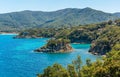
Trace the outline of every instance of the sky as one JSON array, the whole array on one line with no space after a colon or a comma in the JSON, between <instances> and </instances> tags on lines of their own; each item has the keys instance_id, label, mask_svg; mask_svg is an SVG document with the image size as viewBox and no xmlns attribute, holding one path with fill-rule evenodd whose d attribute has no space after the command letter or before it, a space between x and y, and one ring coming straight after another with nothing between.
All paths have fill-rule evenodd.
<instances>
[{"instance_id":1,"label":"sky","mask_svg":"<svg viewBox=\"0 0 120 77\"><path fill-rule=\"evenodd\" d=\"M99 10L106 12L112 13L116 12L120 12L120 0L0 0L0 13L4 13L13 12L26 10L39 11L54 11L67 8L78 8L83 9L81 8L89 7L94 9Z\"/></svg>"}]
</instances>

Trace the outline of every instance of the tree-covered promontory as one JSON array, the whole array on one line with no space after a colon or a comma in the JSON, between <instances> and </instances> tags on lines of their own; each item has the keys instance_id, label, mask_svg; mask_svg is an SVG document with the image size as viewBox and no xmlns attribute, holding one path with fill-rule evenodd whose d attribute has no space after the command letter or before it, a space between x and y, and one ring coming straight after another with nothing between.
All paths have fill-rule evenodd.
<instances>
[{"instance_id":1,"label":"tree-covered promontory","mask_svg":"<svg viewBox=\"0 0 120 77\"><path fill-rule=\"evenodd\" d=\"M120 43L120 27L119 25L120 21L118 20L113 21L109 20L111 21L96 24L82 25L80 25L76 27L66 28L68 27L58 28L38 28L30 29L23 31L17 36L14 38L39 38L43 37L48 38L55 38L57 40L62 38L63 39L69 39L70 41L70 43L79 43L90 44L91 42L91 46L89 52L94 53L92 54L103 55L110 51L115 44ZM57 41L53 41L51 42L55 42Z\"/></svg>"},{"instance_id":2,"label":"tree-covered promontory","mask_svg":"<svg viewBox=\"0 0 120 77\"><path fill-rule=\"evenodd\" d=\"M91 47L89 51L89 52L96 53L102 55L103 55L111 50L113 46L114 47L116 44L120 44L120 27L116 26L107 26L104 30L102 34L103 35L100 35L97 39L92 42Z\"/></svg>"}]
</instances>

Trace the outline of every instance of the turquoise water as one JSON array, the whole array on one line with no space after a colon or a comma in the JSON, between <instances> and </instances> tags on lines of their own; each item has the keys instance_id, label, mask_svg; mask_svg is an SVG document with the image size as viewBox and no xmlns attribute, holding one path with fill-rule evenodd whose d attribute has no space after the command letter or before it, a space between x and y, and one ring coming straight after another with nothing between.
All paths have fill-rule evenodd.
<instances>
[{"instance_id":1,"label":"turquoise water","mask_svg":"<svg viewBox=\"0 0 120 77\"><path fill-rule=\"evenodd\" d=\"M55 63L59 63L65 66L70 63L71 63L71 61L75 59L77 55L80 55L82 59L84 65L86 59L89 58L93 61L95 61L98 56L93 55L89 53L88 52L90 45L91 44L71 44L74 49L74 52L70 53L59 54L55 53L57 54L38 53L33 52L33 50L42 46L46 43L48 39L47 38L35 39L12 39L13 36L16 36L14 35L0 35L0 77L36 77L36 74L39 73L43 72L43 69L50 65L54 64Z\"/></svg>"}]
</instances>

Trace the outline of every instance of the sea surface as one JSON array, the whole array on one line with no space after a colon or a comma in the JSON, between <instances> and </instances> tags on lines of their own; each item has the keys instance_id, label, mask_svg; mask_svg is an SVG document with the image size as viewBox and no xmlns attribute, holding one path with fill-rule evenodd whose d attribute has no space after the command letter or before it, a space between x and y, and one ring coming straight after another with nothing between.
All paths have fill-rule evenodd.
<instances>
[{"instance_id":1,"label":"sea surface","mask_svg":"<svg viewBox=\"0 0 120 77\"><path fill-rule=\"evenodd\" d=\"M89 53L88 54L89 47L90 49L90 44L72 44L70 45L74 48L74 52L70 53L63 53L65 54L55 53L51 54L49 53L37 53L33 52L33 50L42 46L46 44L48 39L49 38L32 39L14 39L12 38L16 35L0 35L0 77L36 77L37 72L38 73L42 73L44 69L45 68L50 65L54 64L55 63L59 63L65 67L72 62L72 60L76 59L76 56L80 54L83 64L85 64L86 59L89 58L93 61L94 61L98 58L101 58L98 56L93 55Z\"/></svg>"}]
</instances>

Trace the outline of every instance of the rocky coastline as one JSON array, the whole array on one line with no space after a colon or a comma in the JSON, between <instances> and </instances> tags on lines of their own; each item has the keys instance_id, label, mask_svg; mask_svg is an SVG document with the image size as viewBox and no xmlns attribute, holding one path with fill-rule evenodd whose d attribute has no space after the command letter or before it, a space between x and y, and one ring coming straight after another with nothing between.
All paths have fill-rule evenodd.
<instances>
[{"instance_id":1,"label":"rocky coastline","mask_svg":"<svg viewBox=\"0 0 120 77\"><path fill-rule=\"evenodd\" d=\"M70 45L68 41L69 40L63 39L51 39L53 40L49 40L47 44L44 46L33 51L37 52L50 53L63 53L72 52L73 50L73 49Z\"/></svg>"},{"instance_id":2,"label":"rocky coastline","mask_svg":"<svg viewBox=\"0 0 120 77\"><path fill-rule=\"evenodd\" d=\"M44 37L40 37L33 35L32 36L20 35L22 36L18 35L12 38L16 39L20 39L24 38L27 39L31 39L32 38L33 39L42 38Z\"/></svg>"}]
</instances>

